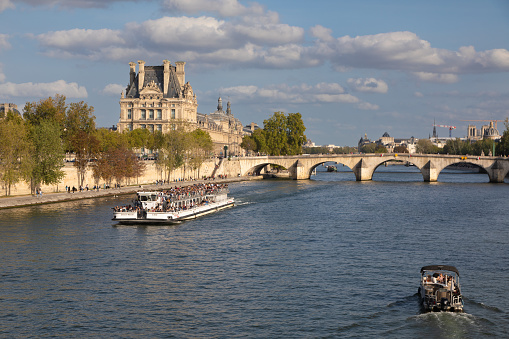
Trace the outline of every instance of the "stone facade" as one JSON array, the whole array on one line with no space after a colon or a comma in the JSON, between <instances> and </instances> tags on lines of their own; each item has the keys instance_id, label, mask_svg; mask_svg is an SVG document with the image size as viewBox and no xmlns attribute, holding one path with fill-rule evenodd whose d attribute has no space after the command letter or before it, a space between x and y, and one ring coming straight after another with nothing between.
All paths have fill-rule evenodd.
<instances>
[{"instance_id":1,"label":"stone facade","mask_svg":"<svg viewBox=\"0 0 509 339\"><path fill-rule=\"evenodd\" d=\"M16 104L10 103L0 103L0 117L2 117L6 116L9 111L11 111L13 112L21 115Z\"/></svg>"},{"instance_id":2,"label":"stone facade","mask_svg":"<svg viewBox=\"0 0 509 339\"><path fill-rule=\"evenodd\" d=\"M242 155L240 145L244 134L241 122L232 115L229 101L227 111L223 111L221 97L216 111L208 115L202 114L197 111L198 106L197 99L189 82L185 82L185 62L179 61L173 66L168 60L164 60L162 66L145 66L145 61L139 60L137 74L135 62L130 62L130 80L125 92L122 92L120 102L120 118L117 127L119 132L128 131L138 128L146 128L152 131L158 130L164 133L176 128L178 122L187 122L192 129L199 128L209 133L214 144L214 154L223 155L224 146L227 146L229 155Z\"/></svg>"}]
</instances>

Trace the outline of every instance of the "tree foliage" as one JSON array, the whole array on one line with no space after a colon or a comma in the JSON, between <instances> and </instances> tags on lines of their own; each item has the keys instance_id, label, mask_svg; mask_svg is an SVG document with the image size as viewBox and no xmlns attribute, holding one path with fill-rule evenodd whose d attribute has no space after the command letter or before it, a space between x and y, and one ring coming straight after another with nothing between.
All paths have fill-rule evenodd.
<instances>
[{"instance_id":1,"label":"tree foliage","mask_svg":"<svg viewBox=\"0 0 509 339\"><path fill-rule=\"evenodd\" d=\"M378 145L378 144L371 142L373 143L366 144L361 147L361 152L364 153L386 153L388 152L386 148L382 145Z\"/></svg>"},{"instance_id":2,"label":"tree foliage","mask_svg":"<svg viewBox=\"0 0 509 339\"><path fill-rule=\"evenodd\" d=\"M54 98L50 97L46 99L42 99L38 102L30 102L26 103L23 112L23 117L29 124L34 125L38 125L45 121L52 121L58 124L63 130L66 118L67 111L66 98L65 96L57 94Z\"/></svg>"},{"instance_id":3,"label":"tree foliage","mask_svg":"<svg viewBox=\"0 0 509 339\"><path fill-rule=\"evenodd\" d=\"M509 118L506 118L504 124L506 129L505 130L497 146L497 155L509 156Z\"/></svg>"},{"instance_id":4,"label":"tree foliage","mask_svg":"<svg viewBox=\"0 0 509 339\"><path fill-rule=\"evenodd\" d=\"M61 127L55 120L42 120L39 124L32 126L30 135L33 147L31 153L33 164L31 174L31 187L32 193L41 183L46 185L57 184L66 174L61 170L64 165L63 161L65 154L63 144L61 138Z\"/></svg>"},{"instance_id":5,"label":"tree foliage","mask_svg":"<svg viewBox=\"0 0 509 339\"><path fill-rule=\"evenodd\" d=\"M117 184L121 184L123 180L127 180L138 176L142 174L145 168L144 162L137 157L132 149L129 148L122 144L108 148L98 155L98 159L93 167L93 174L95 178L103 178L110 186L114 179Z\"/></svg>"},{"instance_id":6,"label":"tree foliage","mask_svg":"<svg viewBox=\"0 0 509 339\"><path fill-rule=\"evenodd\" d=\"M0 181L4 184L6 195L10 195L11 191L11 186L22 180L28 181L31 175L34 162L31 156L33 149L30 139L30 134L29 125L17 114L9 112L4 120L0 124Z\"/></svg>"},{"instance_id":7,"label":"tree foliage","mask_svg":"<svg viewBox=\"0 0 509 339\"><path fill-rule=\"evenodd\" d=\"M429 139L419 139L417 142L416 148L416 152L418 153L427 154L436 154L439 152L439 148L432 143Z\"/></svg>"},{"instance_id":8,"label":"tree foliage","mask_svg":"<svg viewBox=\"0 0 509 339\"><path fill-rule=\"evenodd\" d=\"M272 155L296 155L302 153L302 145L306 142L305 127L300 113L291 113L287 116L282 112L275 112L272 117L264 121L264 126L263 130L258 130L254 131L251 137L247 138L244 144L246 146L253 147L253 142L257 145L253 151L265 153Z\"/></svg>"}]
</instances>

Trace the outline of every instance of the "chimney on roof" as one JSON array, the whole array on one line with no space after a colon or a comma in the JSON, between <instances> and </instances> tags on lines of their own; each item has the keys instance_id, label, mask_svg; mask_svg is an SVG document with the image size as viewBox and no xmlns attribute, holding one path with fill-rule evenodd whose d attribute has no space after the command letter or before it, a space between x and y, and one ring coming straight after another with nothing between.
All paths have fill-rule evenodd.
<instances>
[{"instance_id":1,"label":"chimney on roof","mask_svg":"<svg viewBox=\"0 0 509 339\"><path fill-rule=\"evenodd\" d=\"M139 60L138 62L139 66L138 77L138 91L140 91L143 89L144 81L145 70L144 69L145 63L143 60Z\"/></svg>"},{"instance_id":2,"label":"chimney on roof","mask_svg":"<svg viewBox=\"0 0 509 339\"><path fill-rule=\"evenodd\" d=\"M180 61L178 61L175 63L176 67L176 74L180 84L180 86L183 86L185 83L185 66L186 62Z\"/></svg>"},{"instance_id":3,"label":"chimney on roof","mask_svg":"<svg viewBox=\"0 0 509 339\"><path fill-rule=\"evenodd\" d=\"M164 68L164 72L163 89L164 97L166 97L168 93L169 84L170 74L170 70L171 62L167 60L164 60L163 62Z\"/></svg>"},{"instance_id":4,"label":"chimney on roof","mask_svg":"<svg viewBox=\"0 0 509 339\"><path fill-rule=\"evenodd\" d=\"M129 64L130 68L130 81L129 85L132 85L134 81L136 75L135 66L136 64L134 62L130 62Z\"/></svg>"}]
</instances>

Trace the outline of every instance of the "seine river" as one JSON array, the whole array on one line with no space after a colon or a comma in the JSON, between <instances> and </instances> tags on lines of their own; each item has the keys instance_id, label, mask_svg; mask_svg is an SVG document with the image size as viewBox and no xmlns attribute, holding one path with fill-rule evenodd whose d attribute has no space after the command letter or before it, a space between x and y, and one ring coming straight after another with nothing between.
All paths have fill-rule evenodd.
<instances>
[{"instance_id":1,"label":"seine river","mask_svg":"<svg viewBox=\"0 0 509 339\"><path fill-rule=\"evenodd\" d=\"M509 209L508 184L489 184L487 175L462 172L441 173L438 183L424 183L414 168L390 166L377 169L372 182L356 182L352 172L326 173L323 168L310 181L270 180L230 184L230 190L238 204L233 208L176 226L128 227L113 226L110 207L131 201L132 195L0 211L0 338L53 337L105 338L277 338L420 337L459 338L504 337L509 331ZM421 265L447 264L456 266L460 272L466 312L462 314L420 314L417 292Z\"/></svg>"}]
</instances>

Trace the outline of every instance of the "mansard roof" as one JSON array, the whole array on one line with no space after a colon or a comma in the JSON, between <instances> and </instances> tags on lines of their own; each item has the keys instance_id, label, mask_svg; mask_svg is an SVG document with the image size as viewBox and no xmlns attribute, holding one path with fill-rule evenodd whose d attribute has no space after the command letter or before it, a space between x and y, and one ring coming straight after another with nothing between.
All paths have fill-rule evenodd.
<instances>
[{"instance_id":1,"label":"mansard roof","mask_svg":"<svg viewBox=\"0 0 509 339\"><path fill-rule=\"evenodd\" d=\"M163 85L169 86L167 87L167 94L163 97L168 98L179 98L181 91L181 85L176 74L176 70L175 66L170 66L169 83L164 85L164 66L144 66L145 72L143 88L149 86L152 82L156 84L161 92L164 93ZM134 80L132 84L130 84L126 90L126 97L131 98L139 98L140 94L138 83L139 83L139 73L137 73Z\"/></svg>"}]
</instances>

